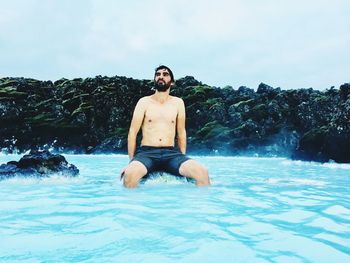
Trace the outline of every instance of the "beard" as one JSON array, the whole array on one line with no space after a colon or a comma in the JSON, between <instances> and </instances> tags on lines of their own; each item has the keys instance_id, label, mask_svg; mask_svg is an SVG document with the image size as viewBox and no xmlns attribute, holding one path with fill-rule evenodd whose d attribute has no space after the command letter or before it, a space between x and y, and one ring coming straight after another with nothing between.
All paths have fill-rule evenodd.
<instances>
[{"instance_id":1,"label":"beard","mask_svg":"<svg viewBox=\"0 0 350 263\"><path fill-rule=\"evenodd\" d=\"M155 89L160 92L164 92L168 90L170 87L171 83L168 84L164 82L159 82L159 81L155 83Z\"/></svg>"}]
</instances>

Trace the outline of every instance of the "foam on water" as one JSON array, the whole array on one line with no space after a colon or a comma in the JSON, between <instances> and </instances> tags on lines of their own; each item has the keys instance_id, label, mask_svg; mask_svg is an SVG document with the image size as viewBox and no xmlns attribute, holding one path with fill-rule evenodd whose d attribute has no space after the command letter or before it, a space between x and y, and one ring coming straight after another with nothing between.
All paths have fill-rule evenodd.
<instances>
[{"instance_id":1,"label":"foam on water","mask_svg":"<svg viewBox=\"0 0 350 263\"><path fill-rule=\"evenodd\" d=\"M154 185L167 183L165 184L186 184L188 183L186 179L187 178L182 178L176 177L166 173L162 173L160 174L156 174L152 176L144 182L144 184L149 185Z\"/></svg>"},{"instance_id":2,"label":"foam on water","mask_svg":"<svg viewBox=\"0 0 350 263\"><path fill-rule=\"evenodd\" d=\"M328 168L337 169L345 169L350 170L350 164L338 163L325 163L321 165Z\"/></svg>"},{"instance_id":3,"label":"foam on water","mask_svg":"<svg viewBox=\"0 0 350 263\"><path fill-rule=\"evenodd\" d=\"M311 166L316 166L316 167L320 166L333 169L346 169L350 170L350 164L344 163L340 163L330 162L326 163L310 162L306 162L298 160L288 160L286 159L281 163L285 165L300 166L306 166L310 167Z\"/></svg>"},{"instance_id":4,"label":"foam on water","mask_svg":"<svg viewBox=\"0 0 350 263\"><path fill-rule=\"evenodd\" d=\"M0 181L0 262L213 262L350 262L350 187L349 166L335 163L322 164L311 162L290 161L284 158L228 157L193 157L208 167L212 183L211 187L198 188L192 183L167 175L150 179L136 189L125 189L119 179L119 172L128 162L127 155L75 155L65 154L67 161L76 165L80 171L79 177L71 178L56 175L49 178L16 178ZM0 155L0 163L20 159L19 155Z\"/></svg>"}]
</instances>

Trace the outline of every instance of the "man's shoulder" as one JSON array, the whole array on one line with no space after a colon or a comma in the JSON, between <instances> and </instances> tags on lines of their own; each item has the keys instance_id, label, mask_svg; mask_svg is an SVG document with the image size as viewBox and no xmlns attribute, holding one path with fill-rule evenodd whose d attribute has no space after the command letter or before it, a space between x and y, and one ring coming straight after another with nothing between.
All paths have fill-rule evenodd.
<instances>
[{"instance_id":1,"label":"man's shoulder","mask_svg":"<svg viewBox=\"0 0 350 263\"><path fill-rule=\"evenodd\" d=\"M151 95L147 96L145 96L140 98L139 100L149 100L151 97Z\"/></svg>"},{"instance_id":2,"label":"man's shoulder","mask_svg":"<svg viewBox=\"0 0 350 263\"><path fill-rule=\"evenodd\" d=\"M152 96L145 96L139 99L139 103L146 103L150 101L151 97Z\"/></svg>"},{"instance_id":3,"label":"man's shoulder","mask_svg":"<svg viewBox=\"0 0 350 263\"><path fill-rule=\"evenodd\" d=\"M185 107L185 106L184 102L182 98L176 97L174 95L174 98L176 102L177 107L180 109Z\"/></svg>"},{"instance_id":4,"label":"man's shoulder","mask_svg":"<svg viewBox=\"0 0 350 263\"><path fill-rule=\"evenodd\" d=\"M173 100L179 103L182 103L183 101L183 99L179 97L174 96L170 96Z\"/></svg>"}]
</instances>

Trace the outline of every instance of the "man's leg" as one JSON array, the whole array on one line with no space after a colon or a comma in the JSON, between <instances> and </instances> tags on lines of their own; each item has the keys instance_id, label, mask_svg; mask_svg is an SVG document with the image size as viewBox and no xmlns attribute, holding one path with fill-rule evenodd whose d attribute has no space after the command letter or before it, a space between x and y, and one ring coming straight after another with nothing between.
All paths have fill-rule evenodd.
<instances>
[{"instance_id":1,"label":"man's leg","mask_svg":"<svg viewBox=\"0 0 350 263\"><path fill-rule=\"evenodd\" d=\"M135 161L137 160L133 161L128 165L124 171L124 186L128 188L133 188L137 187L139 182L141 178L147 174L147 168L139 161Z\"/></svg>"},{"instance_id":2,"label":"man's leg","mask_svg":"<svg viewBox=\"0 0 350 263\"><path fill-rule=\"evenodd\" d=\"M203 186L210 185L210 182L208 174L208 169L194 160L190 159L182 163L179 169L179 173L183 176L194 179L196 181L196 185L199 186Z\"/></svg>"}]
</instances>

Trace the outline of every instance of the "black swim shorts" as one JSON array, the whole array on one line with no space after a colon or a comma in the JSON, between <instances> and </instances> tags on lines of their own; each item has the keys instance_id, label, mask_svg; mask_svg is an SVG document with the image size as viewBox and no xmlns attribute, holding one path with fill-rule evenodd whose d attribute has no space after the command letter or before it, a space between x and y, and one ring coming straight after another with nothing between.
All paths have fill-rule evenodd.
<instances>
[{"instance_id":1,"label":"black swim shorts","mask_svg":"<svg viewBox=\"0 0 350 263\"><path fill-rule=\"evenodd\" d=\"M167 172L175 175L180 176L179 169L182 163L191 159L180 152L177 148L171 147L160 147L142 146L137 150L135 155L131 161L139 161L144 164L147 169L147 174L157 171Z\"/></svg>"}]
</instances>

